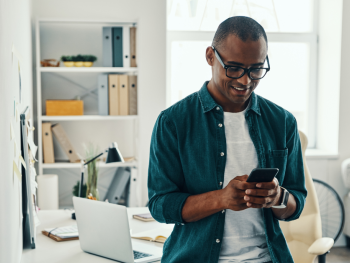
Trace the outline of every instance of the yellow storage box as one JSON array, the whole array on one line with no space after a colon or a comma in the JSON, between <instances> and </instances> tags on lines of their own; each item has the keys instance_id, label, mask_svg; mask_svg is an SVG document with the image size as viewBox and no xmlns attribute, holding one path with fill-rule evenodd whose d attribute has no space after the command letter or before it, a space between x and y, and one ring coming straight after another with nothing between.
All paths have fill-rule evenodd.
<instances>
[{"instance_id":1,"label":"yellow storage box","mask_svg":"<svg viewBox=\"0 0 350 263\"><path fill-rule=\"evenodd\" d=\"M46 100L46 115L49 116L54 116L73 115L83 115L84 111L83 101L81 100Z\"/></svg>"}]
</instances>

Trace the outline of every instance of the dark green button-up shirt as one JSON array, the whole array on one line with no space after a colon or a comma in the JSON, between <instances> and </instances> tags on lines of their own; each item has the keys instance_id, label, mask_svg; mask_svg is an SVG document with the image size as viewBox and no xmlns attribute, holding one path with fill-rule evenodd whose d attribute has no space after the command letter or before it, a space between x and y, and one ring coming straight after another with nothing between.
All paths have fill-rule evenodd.
<instances>
[{"instance_id":1,"label":"dark green button-up shirt","mask_svg":"<svg viewBox=\"0 0 350 263\"><path fill-rule=\"evenodd\" d=\"M218 262L223 234L225 218L225 213L219 212L195 222L187 223L182 219L182 208L188 196L195 195L221 189L223 184L226 159L226 144L223 108L215 102L208 91L206 82L200 90L192 94L160 113L154 127L151 142L148 180L149 208L152 215L159 222L171 224L175 224L173 232L164 245L162 261L167 263L202 262ZM295 220L299 217L303 209L307 192L305 185L301 146L296 121L292 114L273 103L257 95L253 92L251 96L251 103L245 114L251 138L257 152L259 167L264 168L279 168L277 178L281 186L287 189L295 198L297 205L295 213L285 221ZM293 261L285 239L279 225L279 221L273 214L272 210L263 208L263 218L266 238L272 261L276 263L288 263Z\"/></svg>"}]
</instances>

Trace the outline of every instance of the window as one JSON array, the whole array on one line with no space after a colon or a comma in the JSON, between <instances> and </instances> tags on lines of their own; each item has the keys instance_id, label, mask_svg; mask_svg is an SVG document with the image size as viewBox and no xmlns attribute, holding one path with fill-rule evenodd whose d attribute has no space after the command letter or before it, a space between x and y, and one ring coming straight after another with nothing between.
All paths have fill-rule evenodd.
<instances>
[{"instance_id":1,"label":"window","mask_svg":"<svg viewBox=\"0 0 350 263\"><path fill-rule=\"evenodd\" d=\"M168 0L167 13L167 105L169 106L182 99L193 92L198 91L203 83L211 78L211 68L205 61L205 50L211 43L218 25L227 18L236 15L242 15L251 17L261 24L266 30L269 43L269 55L271 70L256 89L256 93L270 100L288 110L296 117L299 129L305 132L309 139L309 148L316 148L316 91L317 69L317 29L316 8L317 0L298 0L292 1L276 0ZM292 71L285 71L287 65Z\"/></svg>"}]
</instances>

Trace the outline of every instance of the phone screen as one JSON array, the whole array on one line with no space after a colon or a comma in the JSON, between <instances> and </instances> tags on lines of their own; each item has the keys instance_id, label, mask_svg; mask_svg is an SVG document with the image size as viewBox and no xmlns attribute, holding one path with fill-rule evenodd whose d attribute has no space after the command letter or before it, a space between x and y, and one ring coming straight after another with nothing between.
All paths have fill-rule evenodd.
<instances>
[{"instance_id":1,"label":"phone screen","mask_svg":"<svg viewBox=\"0 0 350 263\"><path fill-rule=\"evenodd\" d=\"M271 182L277 174L279 170L278 168L256 168L252 170L247 180L247 182Z\"/></svg>"}]
</instances>

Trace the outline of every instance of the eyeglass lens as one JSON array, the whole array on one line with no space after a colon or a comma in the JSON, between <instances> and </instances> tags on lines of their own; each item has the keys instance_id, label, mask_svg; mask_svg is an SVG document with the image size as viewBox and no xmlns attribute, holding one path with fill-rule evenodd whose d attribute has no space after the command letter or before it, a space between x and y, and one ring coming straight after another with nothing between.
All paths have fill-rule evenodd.
<instances>
[{"instance_id":1,"label":"eyeglass lens","mask_svg":"<svg viewBox=\"0 0 350 263\"><path fill-rule=\"evenodd\" d=\"M227 69L227 75L228 77L237 78L241 77L244 73L244 69L237 67L230 67L228 68ZM259 79L263 77L264 77L267 72L267 70L263 68L262 69L258 68L254 69L251 69L250 72L250 77L253 79Z\"/></svg>"}]
</instances>

